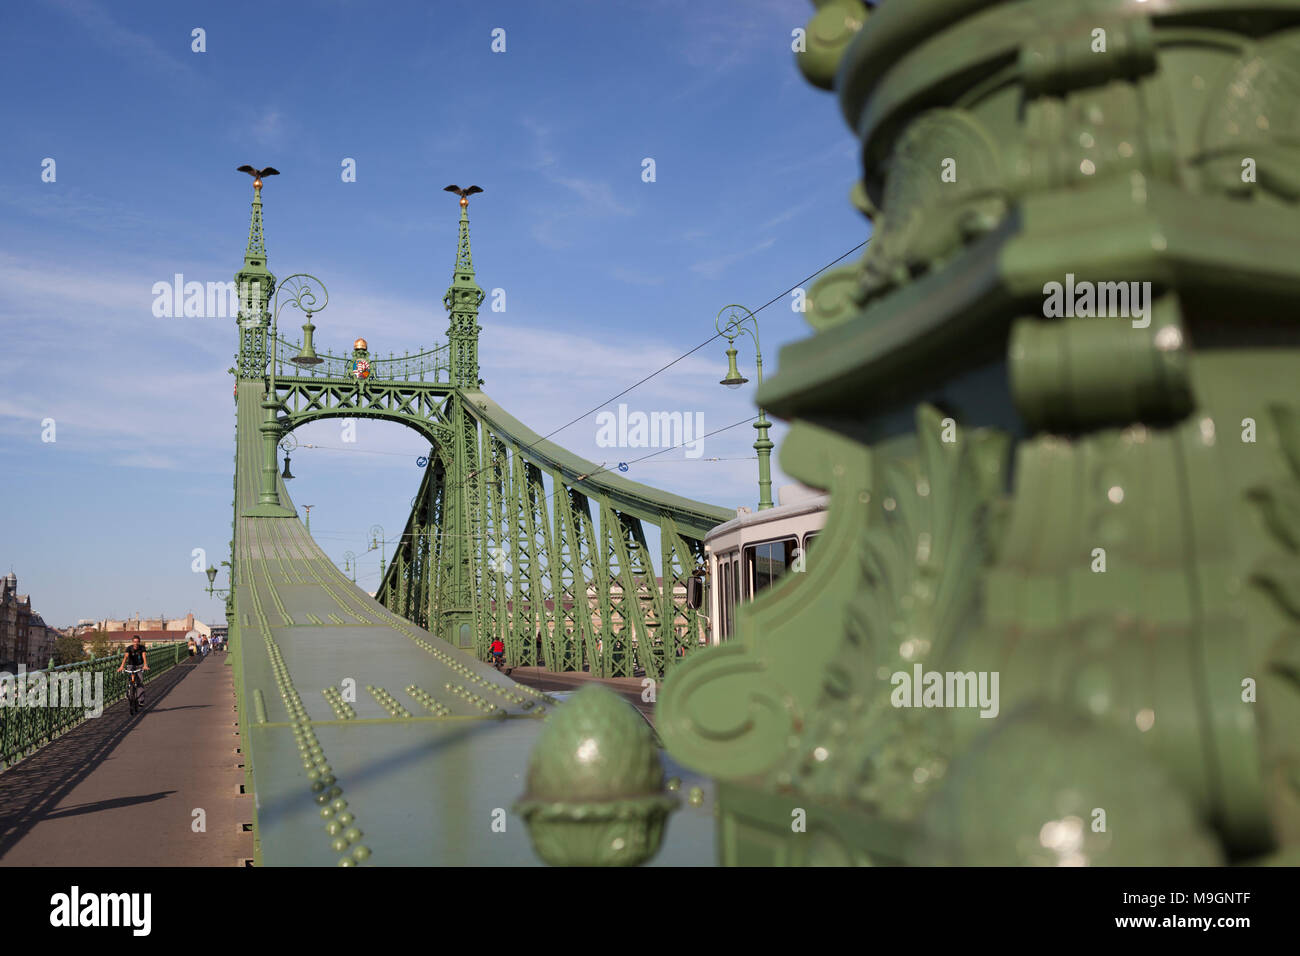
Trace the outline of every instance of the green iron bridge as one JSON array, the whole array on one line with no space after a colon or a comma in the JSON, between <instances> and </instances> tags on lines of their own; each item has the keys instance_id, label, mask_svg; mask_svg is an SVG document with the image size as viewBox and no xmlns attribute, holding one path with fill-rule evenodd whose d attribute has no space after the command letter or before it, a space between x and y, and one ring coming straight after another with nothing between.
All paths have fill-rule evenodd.
<instances>
[{"instance_id":1,"label":"green iron bridge","mask_svg":"<svg viewBox=\"0 0 1300 956\"><path fill-rule=\"evenodd\" d=\"M235 277L241 293L236 373L237 445L230 589L227 602L249 791L256 795L256 857L261 864L530 863L522 823L505 816L523 789L522 772L552 700L484 665L492 640L502 638L510 661L602 675L660 678L704 644L706 621L685 603L685 580L701 560L703 535L733 513L623 479L539 437L480 390L477 310L485 294L474 282L466 201L462 196L458 253L445 303L451 316L447 345L398 359L374 359L360 338L347 358L315 352L312 318L329 301L320 281L302 274L278 283L266 264L260 179L256 180L244 267ZM277 468L276 445L295 428L325 418L380 418L413 428L430 442L429 462L404 531L374 600L350 582L316 544L299 519ZM660 856L663 863L708 862L711 820L701 813L678 849ZM301 344L280 339L276 317L290 303L307 315ZM661 574L656 576L645 525L659 529Z\"/></svg>"},{"instance_id":2,"label":"green iron bridge","mask_svg":"<svg viewBox=\"0 0 1300 956\"><path fill-rule=\"evenodd\" d=\"M647 733L586 689L538 728L547 703L477 662L489 640L502 635L514 659L564 668L668 678L655 719L670 754L717 782L676 819L661 863L711 851L713 812L721 862L745 864L1147 865L1296 862L1300 831L1300 421L1295 303L1299 296L1300 0L917 0L911 3L817 0L798 64L812 84L833 91L862 151L852 202L874 224L866 256L826 274L808 291L810 337L782 349L779 374L759 387L760 403L791 424L781 452L785 471L831 495L817 569L784 578L739 610L727 645L699 650L700 623L677 596L707 529L729 515L619 479L539 438L480 391L476 287L463 211L447 348L388 362L314 354L311 297L301 350L276 338L258 197L254 200L238 361L239 447L231 609L263 862L486 862L527 859L518 825L496 838L486 814L519 798L526 750L537 740L519 805L538 851L549 862L637 862L654 853L671 803ZM276 441L305 420L340 415L393 418L429 437L433 459L376 602L350 587L297 522L276 472ZM1136 310L1052 307L1050 288L1140 289ZM929 696L965 676L1000 680L989 708ZM660 584L643 534L647 523L660 529ZM336 687L364 668L357 703L341 702ZM590 751L619 755L599 773Z\"/></svg>"}]
</instances>

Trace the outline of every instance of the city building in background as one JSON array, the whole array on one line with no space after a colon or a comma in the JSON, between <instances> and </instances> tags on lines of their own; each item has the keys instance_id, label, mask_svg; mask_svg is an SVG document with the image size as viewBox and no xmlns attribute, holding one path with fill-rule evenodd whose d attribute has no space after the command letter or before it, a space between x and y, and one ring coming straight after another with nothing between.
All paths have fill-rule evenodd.
<instances>
[{"instance_id":1,"label":"city building in background","mask_svg":"<svg viewBox=\"0 0 1300 956\"><path fill-rule=\"evenodd\" d=\"M197 619L191 610L184 618L167 619L164 615L147 619L138 614L129 619L106 619L92 622L82 621L73 630L77 637L81 638L88 651L97 640L105 639L116 648L130 643L137 634L146 647L185 641L188 634L194 632L196 639L212 636L213 627Z\"/></svg>"},{"instance_id":2,"label":"city building in background","mask_svg":"<svg viewBox=\"0 0 1300 956\"><path fill-rule=\"evenodd\" d=\"M55 629L48 627L40 614L33 612L29 595L19 594L16 574L12 571L0 579L0 670L15 672L20 664L30 670L45 667L53 653L55 641L59 634Z\"/></svg>"}]
</instances>

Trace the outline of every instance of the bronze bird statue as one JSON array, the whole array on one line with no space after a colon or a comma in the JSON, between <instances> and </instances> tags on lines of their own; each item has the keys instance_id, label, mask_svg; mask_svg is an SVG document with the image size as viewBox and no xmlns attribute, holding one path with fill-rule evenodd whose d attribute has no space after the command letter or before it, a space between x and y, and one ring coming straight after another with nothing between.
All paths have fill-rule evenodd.
<instances>
[{"instance_id":1,"label":"bronze bird statue","mask_svg":"<svg viewBox=\"0 0 1300 956\"><path fill-rule=\"evenodd\" d=\"M467 197L474 194L483 192L483 189L476 185L472 185L466 189L462 189L457 185L453 185L444 186L444 191L456 193L460 195L460 205L463 207L467 206L468 201Z\"/></svg>"},{"instance_id":2,"label":"bronze bird statue","mask_svg":"<svg viewBox=\"0 0 1300 956\"><path fill-rule=\"evenodd\" d=\"M263 185L262 180L262 176L279 175L279 171L273 167L267 167L259 170L250 165L244 165L237 167L237 171L245 172L254 177L254 183L255 189L260 189Z\"/></svg>"}]
</instances>

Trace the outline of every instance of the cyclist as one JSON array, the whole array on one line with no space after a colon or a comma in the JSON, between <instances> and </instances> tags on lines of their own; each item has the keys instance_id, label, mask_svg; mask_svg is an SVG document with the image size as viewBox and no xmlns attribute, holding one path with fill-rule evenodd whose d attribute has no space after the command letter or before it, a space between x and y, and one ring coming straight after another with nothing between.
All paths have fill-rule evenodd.
<instances>
[{"instance_id":1,"label":"cyclist","mask_svg":"<svg viewBox=\"0 0 1300 956\"><path fill-rule=\"evenodd\" d=\"M135 672L142 670L146 671L150 669L147 663L147 656L139 635L135 635L126 650L123 661L117 670L119 674L128 666ZM144 695L142 683L139 694L139 703L143 704Z\"/></svg>"},{"instance_id":2,"label":"cyclist","mask_svg":"<svg viewBox=\"0 0 1300 956\"><path fill-rule=\"evenodd\" d=\"M491 643L491 653L493 657L495 666L499 669L503 661L505 649L504 643L498 638Z\"/></svg>"}]
</instances>

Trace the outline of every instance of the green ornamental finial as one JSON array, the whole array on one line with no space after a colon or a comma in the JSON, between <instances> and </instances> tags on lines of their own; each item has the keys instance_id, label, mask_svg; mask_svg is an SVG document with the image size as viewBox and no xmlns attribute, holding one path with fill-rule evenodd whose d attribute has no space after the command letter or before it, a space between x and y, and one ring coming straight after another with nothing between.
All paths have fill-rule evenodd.
<instances>
[{"instance_id":1,"label":"green ornamental finial","mask_svg":"<svg viewBox=\"0 0 1300 956\"><path fill-rule=\"evenodd\" d=\"M248 164L237 169L254 177L254 197L251 209L248 239L243 266L235 276L239 302L237 321L240 331L240 342L237 364L240 378L258 378L265 372L268 354L267 327L270 323L269 305L275 292L276 278L268 268L264 237L261 194L262 177L280 174L273 166L258 170Z\"/></svg>"},{"instance_id":2,"label":"green ornamental finial","mask_svg":"<svg viewBox=\"0 0 1300 956\"><path fill-rule=\"evenodd\" d=\"M478 309L485 296L484 292L475 282L470 245L467 209L469 196L484 191L476 185L463 189L455 184L445 187L444 191L456 193L460 196L461 215L459 223L458 249L452 283L442 300L450 314L448 334L451 383L475 389L479 387L478 339L479 327L477 323Z\"/></svg>"},{"instance_id":3,"label":"green ornamental finial","mask_svg":"<svg viewBox=\"0 0 1300 956\"><path fill-rule=\"evenodd\" d=\"M664 792L664 774L649 728L631 705L606 688L590 684L555 712L544 729L530 759L526 793L515 808L528 824L536 852L551 865L636 865L654 857L662 839L668 814L677 807L677 799Z\"/></svg>"}]
</instances>

